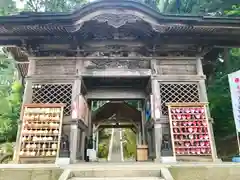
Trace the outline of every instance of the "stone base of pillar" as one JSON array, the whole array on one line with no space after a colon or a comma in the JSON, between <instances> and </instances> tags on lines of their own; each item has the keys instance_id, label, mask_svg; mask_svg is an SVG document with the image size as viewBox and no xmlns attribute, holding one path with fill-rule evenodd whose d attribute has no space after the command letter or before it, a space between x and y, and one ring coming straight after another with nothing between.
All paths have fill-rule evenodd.
<instances>
[{"instance_id":1,"label":"stone base of pillar","mask_svg":"<svg viewBox=\"0 0 240 180\"><path fill-rule=\"evenodd\" d=\"M162 125L160 124L155 124L154 127L155 146L155 150L156 156L155 161L160 162L161 160L161 153L162 137Z\"/></svg>"},{"instance_id":2,"label":"stone base of pillar","mask_svg":"<svg viewBox=\"0 0 240 180\"><path fill-rule=\"evenodd\" d=\"M78 139L78 126L77 124L73 124L71 125L70 140L70 163L75 163L75 162L77 159L77 151L78 143L77 145Z\"/></svg>"},{"instance_id":3,"label":"stone base of pillar","mask_svg":"<svg viewBox=\"0 0 240 180\"><path fill-rule=\"evenodd\" d=\"M66 165L70 164L70 158L69 158L59 157L61 158L57 158L55 164L60 165Z\"/></svg>"},{"instance_id":4,"label":"stone base of pillar","mask_svg":"<svg viewBox=\"0 0 240 180\"><path fill-rule=\"evenodd\" d=\"M177 162L176 157L172 156L168 156L164 157L161 157L161 162L164 163L176 163Z\"/></svg>"}]
</instances>

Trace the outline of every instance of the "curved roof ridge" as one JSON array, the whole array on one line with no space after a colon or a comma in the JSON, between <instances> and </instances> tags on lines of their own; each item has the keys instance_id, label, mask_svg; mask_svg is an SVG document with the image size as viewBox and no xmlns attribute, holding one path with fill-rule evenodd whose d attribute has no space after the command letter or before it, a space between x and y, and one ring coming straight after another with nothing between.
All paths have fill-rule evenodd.
<instances>
[{"instance_id":1,"label":"curved roof ridge","mask_svg":"<svg viewBox=\"0 0 240 180\"><path fill-rule=\"evenodd\" d=\"M18 15L4 16L0 17L0 24L11 24L16 23L21 24L34 23L39 22L36 24L59 23L59 19L63 23L72 23L96 11L107 9L130 10L137 11L146 15L156 20L157 21L161 20L178 21L199 22L203 21L210 22L217 22L229 24L234 23L240 23L240 17L218 16L204 16L184 14L178 15L180 14L165 14L161 13L156 9L150 6L139 1L133 0L123 0L119 1L107 0L99 0L101 1L92 2L85 5L71 12L66 13L58 12L36 12L38 13L30 12L23 12Z\"/></svg>"}]
</instances>

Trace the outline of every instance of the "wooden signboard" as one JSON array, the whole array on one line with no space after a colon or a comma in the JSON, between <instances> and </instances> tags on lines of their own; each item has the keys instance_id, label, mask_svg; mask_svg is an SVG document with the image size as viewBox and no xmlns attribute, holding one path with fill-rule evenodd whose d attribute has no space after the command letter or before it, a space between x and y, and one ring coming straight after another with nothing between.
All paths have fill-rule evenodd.
<instances>
[{"instance_id":1,"label":"wooden signboard","mask_svg":"<svg viewBox=\"0 0 240 180\"><path fill-rule=\"evenodd\" d=\"M59 154L61 136L62 126L63 112L64 104L27 104L23 106L22 117L22 126L19 146L20 144L19 152L17 152L17 161L21 163L32 162L36 163L37 162L41 163L42 162L52 162L54 163Z\"/></svg>"},{"instance_id":2,"label":"wooden signboard","mask_svg":"<svg viewBox=\"0 0 240 180\"><path fill-rule=\"evenodd\" d=\"M207 113L206 103L170 103L167 104L169 112L170 126L171 132L172 144L174 156L213 156L212 151L213 148L211 140L211 134L209 129L209 125Z\"/></svg>"},{"instance_id":3,"label":"wooden signboard","mask_svg":"<svg viewBox=\"0 0 240 180\"><path fill-rule=\"evenodd\" d=\"M87 127L88 125L88 112L89 110L88 105L85 99L82 95L77 95L73 102L72 107L72 119L82 120Z\"/></svg>"}]
</instances>

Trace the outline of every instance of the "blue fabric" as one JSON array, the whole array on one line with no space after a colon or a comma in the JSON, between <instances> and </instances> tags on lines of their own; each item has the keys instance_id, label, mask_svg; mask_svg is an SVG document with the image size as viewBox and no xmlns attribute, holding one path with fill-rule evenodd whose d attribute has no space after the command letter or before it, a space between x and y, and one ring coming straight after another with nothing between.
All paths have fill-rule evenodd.
<instances>
[{"instance_id":1,"label":"blue fabric","mask_svg":"<svg viewBox=\"0 0 240 180\"><path fill-rule=\"evenodd\" d=\"M240 157L233 157L232 160L232 162L240 162Z\"/></svg>"},{"instance_id":2,"label":"blue fabric","mask_svg":"<svg viewBox=\"0 0 240 180\"><path fill-rule=\"evenodd\" d=\"M151 112L148 110L147 109L145 114L146 118L147 122L149 120L151 116Z\"/></svg>"},{"instance_id":3,"label":"blue fabric","mask_svg":"<svg viewBox=\"0 0 240 180\"><path fill-rule=\"evenodd\" d=\"M176 5L178 12L179 13L180 13L181 1L182 0L176 0Z\"/></svg>"}]
</instances>

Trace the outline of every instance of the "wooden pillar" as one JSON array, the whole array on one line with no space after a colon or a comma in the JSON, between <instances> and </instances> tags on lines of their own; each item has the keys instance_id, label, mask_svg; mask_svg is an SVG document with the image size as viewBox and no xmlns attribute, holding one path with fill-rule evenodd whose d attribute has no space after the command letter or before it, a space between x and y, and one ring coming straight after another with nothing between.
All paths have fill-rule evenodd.
<instances>
[{"instance_id":1,"label":"wooden pillar","mask_svg":"<svg viewBox=\"0 0 240 180\"><path fill-rule=\"evenodd\" d=\"M79 132L78 128L78 124L77 121L72 121L70 132L70 161L71 163L75 163L77 160L77 155L78 143L77 145L79 133L77 132Z\"/></svg>"},{"instance_id":2,"label":"wooden pillar","mask_svg":"<svg viewBox=\"0 0 240 180\"><path fill-rule=\"evenodd\" d=\"M93 143L93 149L97 150L96 149L96 133L97 133L95 129L96 129L95 124L93 124L93 131L92 135Z\"/></svg>"},{"instance_id":3,"label":"wooden pillar","mask_svg":"<svg viewBox=\"0 0 240 180\"><path fill-rule=\"evenodd\" d=\"M152 90L154 101L153 100L154 114L154 118L155 122L154 126L154 130L155 144L154 142L156 158L155 159L156 162L160 162L161 158L161 152L162 134L162 125L158 123L162 123L160 122L161 110L160 94L160 90L159 83L157 80L152 80Z\"/></svg>"},{"instance_id":4,"label":"wooden pillar","mask_svg":"<svg viewBox=\"0 0 240 180\"><path fill-rule=\"evenodd\" d=\"M70 161L71 163L75 163L77 159L77 152L78 146L77 141L78 143L78 137L80 134L78 132L78 119L74 119L76 120L72 120L72 123L70 129ZM81 88L81 79L76 79L73 84L72 95L72 103L80 92Z\"/></svg>"},{"instance_id":5,"label":"wooden pillar","mask_svg":"<svg viewBox=\"0 0 240 180\"><path fill-rule=\"evenodd\" d=\"M86 133L83 131L81 131L81 137L80 135L81 141L80 140L81 143L80 145L81 149L81 160L84 160L85 154L85 141Z\"/></svg>"},{"instance_id":6,"label":"wooden pillar","mask_svg":"<svg viewBox=\"0 0 240 180\"><path fill-rule=\"evenodd\" d=\"M136 143L138 147L139 144L139 130L137 130L136 133Z\"/></svg>"},{"instance_id":7,"label":"wooden pillar","mask_svg":"<svg viewBox=\"0 0 240 180\"><path fill-rule=\"evenodd\" d=\"M20 150L20 144L21 146L20 140L21 142L21 137L22 123L22 119L20 119L20 121L18 123L18 130L17 132L16 143L14 151L13 161L16 163L18 163L19 159L17 158L19 158L18 154ZM33 94L32 88L32 84L33 86L32 80L27 79L26 82L24 92L22 104L23 105L27 103L31 103L32 101L32 92ZM32 76L34 73L36 68L35 65L35 60L30 60L28 69L28 73L27 76ZM22 107L20 118L22 118L23 114L23 109Z\"/></svg>"},{"instance_id":8,"label":"wooden pillar","mask_svg":"<svg viewBox=\"0 0 240 180\"><path fill-rule=\"evenodd\" d=\"M96 154L98 155L98 151L99 141L99 130L97 130L96 133ZM97 156L97 157L98 157L98 156Z\"/></svg>"},{"instance_id":9,"label":"wooden pillar","mask_svg":"<svg viewBox=\"0 0 240 180\"><path fill-rule=\"evenodd\" d=\"M230 49L228 48L224 48L223 57L225 67L225 71L226 69L229 74L230 72L229 66L230 67L231 67L229 63L230 63Z\"/></svg>"},{"instance_id":10,"label":"wooden pillar","mask_svg":"<svg viewBox=\"0 0 240 180\"><path fill-rule=\"evenodd\" d=\"M92 100L89 106L88 117L88 133L87 131L86 136L90 137L92 135L93 131L92 119L91 116L92 118L91 112L92 114Z\"/></svg>"},{"instance_id":11,"label":"wooden pillar","mask_svg":"<svg viewBox=\"0 0 240 180\"><path fill-rule=\"evenodd\" d=\"M152 141L150 137L149 131L147 128L146 133L146 135L148 147L149 155L150 156L152 157L153 155L153 145Z\"/></svg>"},{"instance_id":12,"label":"wooden pillar","mask_svg":"<svg viewBox=\"0 0 240 180\"><path fill-rule=\"evenodd\" d=\"M142 144L146 145L144 144L146 144L145 129L146 118L145 115L145 101L142 101L142 108L141 113L142 117L141 118L141 122L142 136Z\"/></svg>"},{"instance_id":13,"label":"wooden pillar","mask_svg":"<svg viewBox=\"0 0 240 180\"><path fill-rule=\"evenodd\" d=\"M77 158L76 156L77 160L81 160L81 134L82 128L81 130L79 126L78 125L78 130L77 143L76 141L77 145Z\"/></svg>"},{"instance_id":14,"label":"wooden pillar","mask_svg":"<svg viewBox=\"0 0 240 180\"><path fill-rule=\"evenodd\" d=\"M212 119L210 113L209 108L207 108L207 112L209 120L210 118L209 126L210 126L211 140L213 144L213 157L216 158L212 160L215 160L218 158L217 155L215 140L213 130L213 121L210 119ZM199 81L199 89L200 101L203 102L208 102L207 92L206 87L205 81L204 79ZM201 59L200 57L197 57L197 71L198 75L204 76L203 71Z\"/></svg>"},{"instance_id":15,"label":"wooden pillar","mask_svg":"<svg viewBox=\"0 0 240 180\"><path fill-rule=\"evenodd\" d=\"M153 101L154 116L153 114L154 118L155 121L160 121L161 112L161 108L160 93L160 86L158 80L152 80L152 85Z\"/></svg>"},{"instance_id":16,"label":"wooden pillar","mask_svg":"<svg viewBox=\"0 0 240 180\"><path fill-rule=\"evenodd\" d=\"M156 162L160 162L161 160L161 152L162 136L162 124L155 124L154 127L155 143L155 149L156 155L155 160Z\"/></svg>"},{"instance_id":17,"label":"wooden pillar","mask_svg":"<svg viewBox=\"0 0 240 180\"><path fill-rule=\"evenodd\" d=\"M142 136L141 127L139 126L138 140L140 146L141 144L142 146Z\"/></svg>"}]
</instances>

